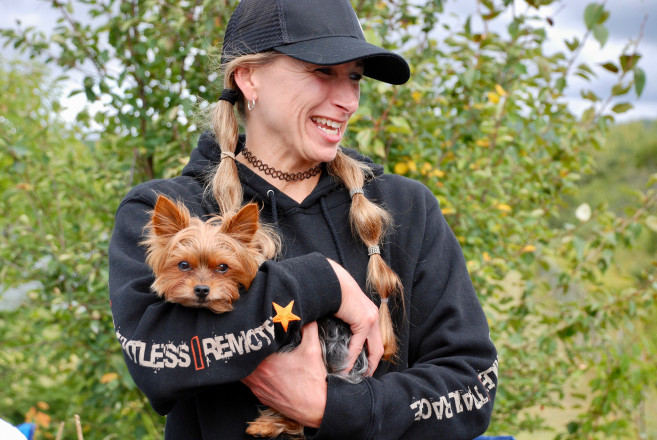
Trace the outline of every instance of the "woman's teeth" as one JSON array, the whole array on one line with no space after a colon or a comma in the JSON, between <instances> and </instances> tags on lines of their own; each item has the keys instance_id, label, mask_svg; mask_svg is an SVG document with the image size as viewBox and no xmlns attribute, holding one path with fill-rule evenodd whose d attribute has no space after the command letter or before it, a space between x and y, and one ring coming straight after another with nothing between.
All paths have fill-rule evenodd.
<instances>
[{"instance_id":1,"label":"woman's teeth","mask_svg":"<svg viewBox=\"0 0 657 440\"><path fill-rule=\"evenodd\" d=\"M340 132L341 123L339 122L322 117L311 117L311 120L316 123L317 127L326 133L332 136L337 136Z\"/></svg>"}]
</instances>

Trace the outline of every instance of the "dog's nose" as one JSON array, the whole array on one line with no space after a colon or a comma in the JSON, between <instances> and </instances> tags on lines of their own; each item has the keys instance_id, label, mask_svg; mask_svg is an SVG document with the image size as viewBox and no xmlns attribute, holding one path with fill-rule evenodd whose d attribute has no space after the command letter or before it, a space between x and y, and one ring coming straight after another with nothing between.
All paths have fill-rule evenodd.
<instances>
[{"instance_id":1,"label":"dog's nose","mask_svg":"<svg viewBox=\"0 0 657 440\"><path fill-rule=\"evenodd\" d=\"M200 299L203 299L208 296L208 295L210 291L210 287L207 285L196 285L194 288L194 292L196 296Z\"/></svg>"}]
</instances>

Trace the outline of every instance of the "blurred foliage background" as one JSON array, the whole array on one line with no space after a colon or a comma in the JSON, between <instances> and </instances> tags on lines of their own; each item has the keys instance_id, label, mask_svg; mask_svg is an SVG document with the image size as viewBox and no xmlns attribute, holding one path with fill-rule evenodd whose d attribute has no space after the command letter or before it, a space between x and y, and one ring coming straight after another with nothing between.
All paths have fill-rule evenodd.
<instances>
[{"instance_id":1,"label":"blurred foliage background","mask_svg":"<svg viewBox=\"0 0 657 440\"><path fill-rule=\"evenodd\" d=\"M442 1L353 0L369 40L403 53L412 66L412 80L401 88L364 80L360 110L353 120L346 144L363 150L391 171L423 181L436 195L461 244L500 354L500 386L489 434L510 434L520 438L657 438L656 411L657 323L657 120L615 124L615 116L628 110L646 85L637 45L641 32L605 65L588 65L577 60L583 46L606 44L608 12L604 2L589 4L584 13L585 34L570 36L565 52L547 53L546 21L538 12L557 0L483 0L454 27L442 22ZM162 438L163 423L130 379L114 336L107 294L107 248L116 207L129 188L143 180L178 175L203 128L193 116L215 101L221 85L212 61L235 0L48 0L61 18L52 34L21 27L0 30L0 40L29 56L31 62L0 59L0 210L0 417L16 424L26 420L38 423L37 439L74 438L73 414L80 414L85 439ZM89 104L71 123L60 118L61 81L48 73L55 69L84 76L78 88ZM591 108L576 115L567 106L563 91L576 78L595 82L600 71L617 79L606 97L581 89ZM512 16L503 32L493 30L497 19ZM87 19L76 20L75 8L86 10Z\"/></svg>"}]
</instances>

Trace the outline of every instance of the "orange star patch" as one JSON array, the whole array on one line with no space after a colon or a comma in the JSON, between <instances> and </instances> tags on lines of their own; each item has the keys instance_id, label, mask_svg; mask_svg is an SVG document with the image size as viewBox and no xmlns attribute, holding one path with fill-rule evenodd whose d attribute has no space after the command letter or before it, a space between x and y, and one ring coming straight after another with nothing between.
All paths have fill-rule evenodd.
<instances>
[{"instance_id":1,"label":"orange star patch","mask_svg":"<svg viewBox=\"0 0 657 440\"><path fill-rule=\"evenodd\" d=\"M293 314L292 311L294 300L293 300L285 307L283 307L274 302L273 301L273 305L276 311L277 315L273 319L273 323L281 323L281 324L286 333L287 332L289 323L291 321L300 321L301 318Z\"/></svg>"}]
</instances>

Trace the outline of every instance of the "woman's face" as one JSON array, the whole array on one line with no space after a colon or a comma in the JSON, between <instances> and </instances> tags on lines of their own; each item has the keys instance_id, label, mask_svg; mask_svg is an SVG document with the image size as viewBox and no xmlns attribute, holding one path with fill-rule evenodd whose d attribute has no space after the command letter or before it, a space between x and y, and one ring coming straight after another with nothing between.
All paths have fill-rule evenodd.
<instances>
[{"instance_id":1,"label":"woman's face","mask_svg":"<svg viewBox=\"0 0 657 440\"><path fill-rule=\"evenodd\" d=\"M298 171L307 169L320 162L328 162L334 158L351 116L358 109L360 93L359 82L363 74L362 62L357 61L333 66L323 66L307 63L285 56L278 56L270 64L252 71L251 76L252 89L245 92L247 99L256 98L255 108L247 113L247 144L258 149L260 158L265 152L270 166L289 171Z\"/></svg>"}]
</instances>

